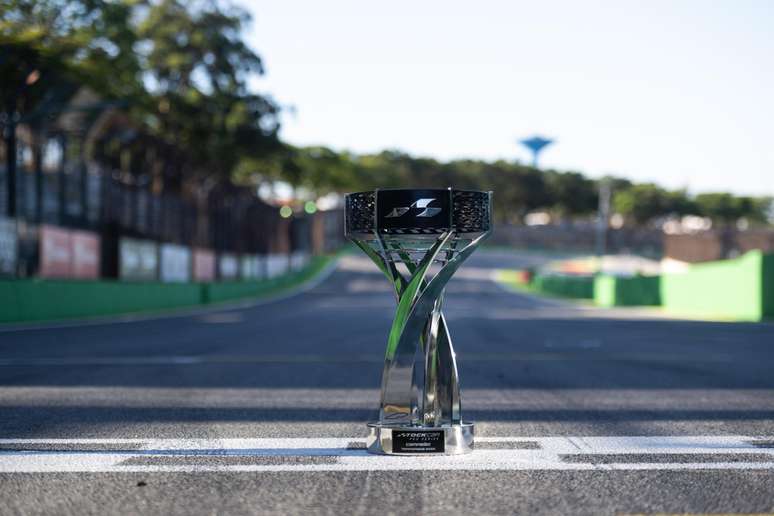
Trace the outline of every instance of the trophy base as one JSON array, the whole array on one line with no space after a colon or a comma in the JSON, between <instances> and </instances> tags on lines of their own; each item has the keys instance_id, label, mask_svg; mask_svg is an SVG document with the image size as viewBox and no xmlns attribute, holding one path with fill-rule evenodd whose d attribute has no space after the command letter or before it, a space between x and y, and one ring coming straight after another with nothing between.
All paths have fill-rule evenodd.
<instances>
[{"instance_id":1,"label":"trophy base","mask_svg":"<svg viewBox=\"0 0 774 516\"><path fill-rule=\"evenodd\" d=\"M399 455L455 455L473 452L474 440L474 424L470 422L434 427L412 426L408 425L402 426L390 425L376 422L368 424L369 430L369 436L367 442L367 452L376 454Z\"/></svg>"}]
</instances>

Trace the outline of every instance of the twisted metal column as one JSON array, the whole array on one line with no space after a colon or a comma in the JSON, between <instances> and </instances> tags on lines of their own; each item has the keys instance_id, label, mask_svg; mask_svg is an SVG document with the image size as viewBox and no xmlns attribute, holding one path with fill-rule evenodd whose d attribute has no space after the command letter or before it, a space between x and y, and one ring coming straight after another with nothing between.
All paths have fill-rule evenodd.
<instances>
[{"instance_id":1,"label":"twisted metal column","mask_svg":"<svg viewBox=\"0 0 774 516\"><path fill-rule=\"evenodd\" d=\"M454 350L442 309L444 288L454 273L474 250L484 235L471 240L461 249L457 250L454 230L440 235L420 260L415 262L394 242L389 246L376 234L382 253L377 252L364 242L354 241L376 264L394 286L398 303L389 335L383 370L379 422L389 425L417 425L432 427L461 423L459 379ZM446 254L445 263L431 279L427 277L430 266L442 251ZM401 274L390 256L392 252L397 253L409 272L408 278Z\"/></svg>"}]
</instances>

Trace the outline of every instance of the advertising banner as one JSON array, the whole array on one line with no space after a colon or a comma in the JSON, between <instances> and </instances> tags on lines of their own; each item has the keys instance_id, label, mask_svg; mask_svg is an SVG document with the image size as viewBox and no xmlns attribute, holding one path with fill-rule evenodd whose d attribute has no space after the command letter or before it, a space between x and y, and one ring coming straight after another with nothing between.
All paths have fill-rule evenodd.
<instances>
[{"instance_id":1,"label":"advertising banner","mask_svg":"<svg viewBox=\"0 0 774 516\"><path fill-rule=\"evenodd\" d=\"M237 256L232 254L221 254L219 257L219 277L223 280L234 280L238 279L239 273L239 262Z\"/></svg>"},{"instance_id":2,"label":"advertising banner","mask_svg":"<svg viewBox=\"0 0 774 516\"><path fill-rule=\"evenodd\" d=\"M266 257L266 272L268 277L271 278L284 274L288 271L289 259L287 255L283 254L271 254Z\"/></svg>"},{"instance_id":3,"label":"advertising banner","mask_svg":"<svg viewBox=\"0 0 774 516\"><path fill-rule=\"evenodd\" d=\"M100 274L100 239L98 235L94 233L85 231L70 231L71 256L72 260L71 265L71 277L81 279L91 279L98 278Z\"/></svg>"},{"instance_id":4,"label":"advertising banner","mask_svg":"<svg viewBox=\"0 0 774 516\"><path fill-rule=\"evenodd\" d=\"M261 272L259 260L258 256L254 255L243 255L241 261L241 277L244 279L257 279L261 277Z\"/></svg>"},{"instance_id":5,"label":"advertising banner","mask_svg":"<svg viewBox=\"0 0 774 516\"><path fill-rule=\"evenodd\" d=\"M172 244L162 244L160 247L160 279L164 282L186 282L191 280L191 254L189 249L183 246Z\"/></svg>"},{"instance_id":6,"label":"advertising banner","mask_svg":"<svg viewBox=\"0 0 774 516\"><path fill-rule=\"evenodd\" d=\"M267 277L266 272L266 256L260 255L256 255L252 258L254 258L254 267L257 280L258 279L264 279Z\"/></svg>"},{"instance_id":7,"label":"advertising banner","mask_svg":"<svg viewBox=\"0 0 774 516\"><path fill-rule=\"evenodd\" d=\"M215 281L216 265L215 253L211 250L200 248L193 249L193 279L196 281Z\"/></svg>"},{"instance_id":8,"label":"advertising banner","mask_svg":"<svg viewBox=\"0 0 774 516\"><path fill-rule=\"evenodd\" d=\"M305 252L301 251L296 252L292 253L291 260L291 266L292 270L296 271L306 266L309 260L309 254Z\"/></svg>"},{"instance_id":9,"label":"advertising banner","mask_svg":"<svg viewBox=\"0 0 774 516\"><path fill-rule=\"evenodd\" d=\"M72 251L70 243L70 232L64 229L46 225L41 225L40 230L40 261L39 276L46 278L65 278L70 277L72 266Z\"/></svg>"},{"instance_id":10,"label":"advertising banner","mask_svg":"<svg viewBox=\"0 0 774 516\"><path fill-rule=\"evenodd\" d=\"M11 275L15 274L18 254L18 236L16 230L16 224L14 220L6 218L0 217L0 275Z\"/></svg>"},{"instance_id":11,"label":"advertising banner","mask_svg":"<svg viewBox=\"0 0 774 516\"><path fill-rule=\"evenodd\" d=\"M158 251L156 242L127 238L121 238L119 245L120 277L122 280L139 281L155 281L157 278L158 264Z\"/></svg>"}]
</instances>

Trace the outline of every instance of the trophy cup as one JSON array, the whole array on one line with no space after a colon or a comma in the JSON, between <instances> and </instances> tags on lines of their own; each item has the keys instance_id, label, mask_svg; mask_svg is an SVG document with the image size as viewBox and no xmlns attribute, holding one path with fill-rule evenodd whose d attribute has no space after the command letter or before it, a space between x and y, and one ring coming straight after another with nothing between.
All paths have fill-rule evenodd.
<instances>
[{"instance_id":1,"label":"trophy cup","mask_svg":"<svg viewBox=\"0 0 774 516\"><path fill-rule=\"evenodd\" d=\"M397 298L397 308L389 335L383 370L379 420L369 424L368 452L381 454L439 454L448 455L468 453L473 449L474 423L462 420L459 381L455 355L442 309L445 286L454 273L490 232L491 208L491 193L450 189L380 189L376 191L353 193L346 196L346 234L379 268L394 287Z\"/></svg>"}]
</instances>

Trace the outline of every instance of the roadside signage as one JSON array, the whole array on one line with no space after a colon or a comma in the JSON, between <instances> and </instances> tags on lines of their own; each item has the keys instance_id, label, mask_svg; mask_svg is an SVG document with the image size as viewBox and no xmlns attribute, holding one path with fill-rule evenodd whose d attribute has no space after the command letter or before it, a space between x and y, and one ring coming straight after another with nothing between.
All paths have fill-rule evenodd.
<instances>
[{"instance_id":1,"label":"roadside signage","mask_svg":"<svg viewBox=\"0 0 774 516\"><path fill-rule=\"evenodd\" d=\"M120 270L119 275L122 280L147 281L153 281L157 279L158 263L158 251L156 242L126 238L121 238L119 245Z\"/></svg>"},{"instance_id":2,"label":"roadside signage","mask_svg":"<svg viewBox=\"0 0 774 516\"><path fill-rule=\"evenodd\" d=\"M211 250L202 248L197 248L193 250L193 279L196 281L212 281L215 279L216 265L215 253Z\"/></svg>"},{"instance_id":3,"label":"roadside signage","mask_svg":"<svg viewBox=\"0 0 774 516\"><path fill-rule=\"evenodd\" d=\"M243 279L252 279L253 277L251 258L249 255L242 255L240 261L240 277Z\"/></svg>"},{"instance_id":4,"label":"roadside signage","mask_svg":"<svg viewBox=\"0 0 774 516\"><path fill-rule=\"evenodd\" d=\"M261 277L261 273L259 257L256 255L243 255L241 261L241 277L244 279L256 279Z\"/></svg>"},{"instance_id":5,"label":"roadside signage","mask_svg":"<svg viewBox=\"0 0 774 516\"><path fill-rule=\"evenodd\" d=\"M4 218L0 218L0 275L11 275L15 274L18 254L18 237L16 229L16 222L12 219Z\"/></svg>"},{"instance_id":6,"label":"roadside signage","mask_svg":"<svg viewBox=\"0 0 774 516\"><path fill-rule=\"evenodd\" d=\"M100 267L100 237L94 233L85 231L70 231L71 258L71 267L70 276L74 278L83 279L93 279L99 277Z\"/></svg>"},{"instance_id":7,"label":"roadside signage","mask_svg":"<svg viewBox=\"0 0 774 516\"><path fill-rule=\"evenodd\" d=\"M266 272L268 277L271 278L281 275L287 272L289 264L289 260L288 255L282 254L274 254L266 256Z\"/></svg>"},{"instance_id":8,"label":"roadside signage","mask_svg":"<svg viewBox=\"0 0 774 516\"><path fill-rule=\"evenodd\" d=\"M291 266L292 270L296 271L301 269L309 262L309 257L308 253L302 251L298 251L291 254Z\"/></svg>"},{"instance_id":9,"label":"roadside signage","mask_svg":"<svg viewBox=\"0 0 774 516\"><path fill-rule=\"evenodd\" d=\"M186 282L191 280L191 254L189 249L181 245L169 244L162 244L160 247L160 279L164 282Z\"/></svg>"},{"instance_id":10,"label":"roadside signage","mask_svg":"<svg viewBox=\"0 0 774 516\"><path fill-rule=\"evenodd\" d=\"M47 278L65 278L70 277L71 273L72 259L72 252L70 242L70 232L67 230L47 225L41 225L40 230L40 259L39 276Z\"/></svg>"},{"instance_id":11,"label":"roadside signage","mask_svg":"<svg viewBox=\"0 0 774 516\"><path fill-rule=\"evenodd\" d=\"M239 273L239 262L237 256L232 254L221 254L219 257L219 278L225 280L234 280L238 279Z\"/></svg>"}]
</instances>

